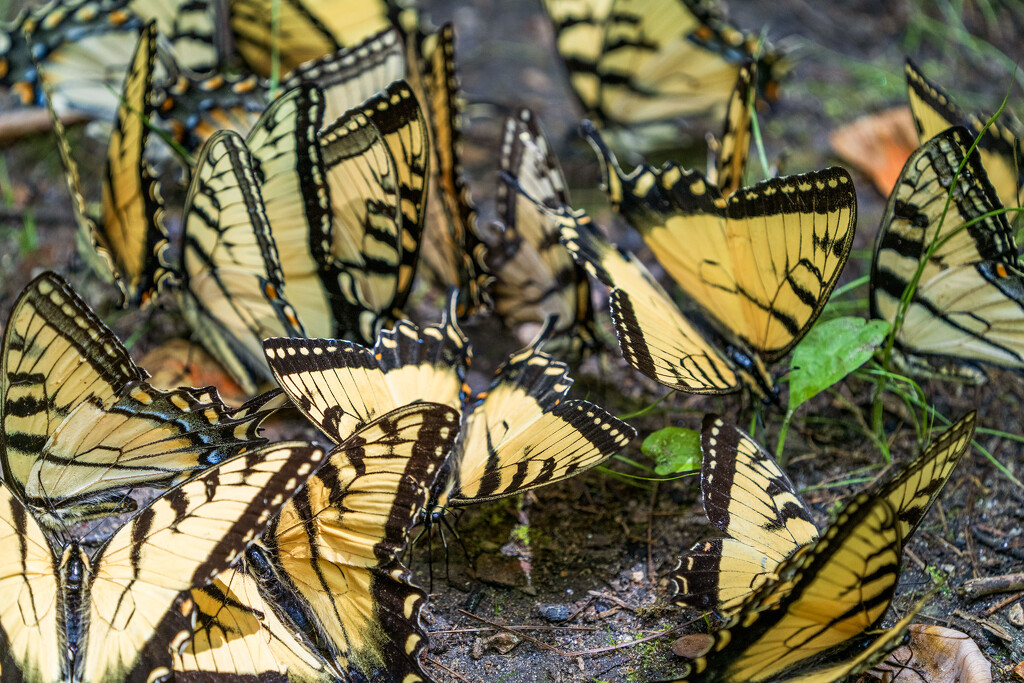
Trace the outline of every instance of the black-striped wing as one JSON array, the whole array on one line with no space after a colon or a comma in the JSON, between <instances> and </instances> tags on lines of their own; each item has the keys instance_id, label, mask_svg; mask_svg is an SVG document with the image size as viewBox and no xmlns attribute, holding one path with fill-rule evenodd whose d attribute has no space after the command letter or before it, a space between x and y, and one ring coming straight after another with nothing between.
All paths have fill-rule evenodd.
<instances>
[{"instance_id":1,"label":"black-striped wing","mask_svg":"<svg viewBox=\"0 0 1024 683\"><path fill-rule=\"evenodd\" d=\"M726 109L725 120L721 139L717 145L713 178L711 175L709 162L709 178L721 190L722 196L728 197L742 187L747 164L752 133L752 121L751 108L757 79L756 64L750 63L740 68L734 89L729 98Z\"/></svg>"},{"instance_id":2,"label":"black-striped wing","mask_svg":"<svg viewBox=\"0 0 1024 683\"><path fill-rule=\"evenodd\" d=\"M726 23L715 3L701 0L543 0L555 27L557 48L568 68L571 85L587 116L606 126L634 126L696 114L722 115L741 66L756 58L761 76L760 91L773 99L780 55L768 46L760 46L757 34L743 33Z\"/></svg>"},{"instance_id":3,"label":"black-striped wing","mask_svg":"<svg viewBox=\"0 0 1024 683\"><path fill-rule=\"evenodd\" d=\"M371 349L347 341L323 339L268 339L264 343L267 360L278 382L299 409L335 443L341 443L359 428L385 413L414 401L425 400L461 409L464 393L463 381L470 355L468 341L458 326L455 314L455 297L451 295L442 323L421 328L408 321L399 321L392 330L380 330L375 346Z\"/></svg>"},{"instance_id":4,"label":"black-striped wing","mask_svg":"<svg viewBox=\"0 0 1024 683\"><path fill-rule=\"evenodd\" d=\"M919 135L919 140L922 144L952 126L962 126L970 131L973 137L980 135L977 149L994 190L1002 205L1008 207L1018 207L1024 204L1024 152L1021 141L1021 126L1007 111L983 132L987 118L965 112L942 90L923 76L914 63L908 59L905 66L909 100Z\"/></svg>"},{"instance_id":5,"label":"black-striped wing","mask_svg":"<svg viewBox=\"0 0 1024 683\"><path fill-rule=\"evenodd\" d=\"M256 435L260 423L273 409L269 393L235 411L224 405L214 391L185 389L163 392L150 386L123 346L62 279L48 272L32 282L17 301L7 326L3 345L2 392L2 454L5 483L36 511L41 523L54 529L133 505L124 492L136 486L168 486L265 441Z\"/></svg>"},{"instance_id":6,"label":"black-striped wing","mask_svg":"<svg viewBox=\"0 0 1024 683\"><path fill-rule=\"evenodd\" d=\"M417 659L427 640L418 615L427 595L411 582L411 574L396 558L407 545L409 528L422 511L429 490L458 432L458 411L438 404L421 403L396 409L367 424L335 449L326 463L268 529L262 542L252 547L246 555L245 574L222 575L220 585L236 587L232 599L246 601L254 583L258 592L254 607L272 612L264 616L262 636L270 646L254 655L270 654L288 667L293 679L320 681L351 680L426 680ZM217 649L230 649L237 654L239 667L258 668L242 638L250 628L234 619L220 627L228 639L203 655L207 661L218 659ZM226 617L238 613L225 601L212 600L215 586L193 594L206 601L208 610L227 610ZM294 652L283 651L277 622L290 630ZM221 663L216 670L223 674L235 673Z\"/></svg>"},{"instance_id":7,"label":"black-striped wing","mask_svg":"<svg viewBox=\"0 0 1024 683\"><path fill-rule=\"evenodd\" d=\"M698 171L687 171L671 161L658 170L645 163L627 175L592 126L583 130L601 159L606 186L613 205L640 233L656 258L677 284L721 328L739 338L771 362L783 357L808 331L820 313L837 282L853 242L857 203L852 179L846 171L837 167L799 175L772 179L737 191L727 198Z\"/></svg>"},{"instance_id":8,"label":"black-striped wing","mask_svg":"<svg viewBox=\"0 0 1024 683\"><path fill-rule=\"evenodd\" d=\"M822 683L841 680L871 668L897 645L911 618L905 618L891 632L872 633L880 624L889 607L898 582L902 551L897 512L885 499L862 494L851 501L819 539L778 566L778 577L768 581L746 599L720 630L712 634L714 641L677 682L719 681L723 683L795 682Z\"/></svg>"},{"instance_id":9,"label":"black-striped wing","mask_svg":"<svg viewBox=\"0 0 1024 683\"><path fill-rule=\"evenodd\" d=\"M460 159L461 129L461 104L455 60L454 29L451 24L445 24L439 31L413 40L409 46L410 81L417 87L417 76L421 79L418 93L430 114L431 145L434 152L428 192L428 205L422 252L423 263L443 286L458 286L462 292L459 314L468 314L480 308L486 302L486 282L488 278L483 260L483 246L476 234L477 213L463 175Z\"/></svg>"},{"instance_id":10,"label":"black-striped wing","mask_svg":"<svg viewBox=\"0 0 1024 683\"><path fill-rule=\"evenodd\" d=\"M286 74L307 61L322 57L343 47L355 45L367 37L392 25L393 15L392 4L383 0L282 0L276 5L269 0L229 0L230 26L236 50L254 72L263 77L271 76L276 51L279 74ZM276 13L277 25L272 25L271 20Z\"/></svg>"},{"instance_id":11,"label":"black-striped wing","mask_svg":"<svg viewBox=\"0 0 1024 683\"><path fill-rule=\"evenodd\" d=\"M489 287L495 310L507 326L534 334L552 314L557 317L554 337L546 347L555 354L562 346L577 357L584 349L596 347L597 341L590 287L585 270L575 262L560 241L558 220L537 205L556 208L569 205L566 182L558 163L532 112L524 109L515 117L506 119L501 155L497 200L498 225L486 239L488 269L494 277Z\"/></svg>"},{"instance_id":12,"label":"black-striped wing","mask_svg":"<svg viewBox=\"0 0 1024 683\"><path fill-rule=\"evenodd\" d=\"M306 444L288 443L249 452L219 465L210 472L166 492L119 529L90 558L75 539L62 543L63 550L51 551L47 537L28 511L7 487L0 487L0 543L5 565L0 591L5 608L0 610L5 678L35 682L66 680L110 681L139 680L170 673L171 647L189 636L187 613L174 607L181 591L206 583L240 556L311 473L324 452Z\"/></svg>"},{"instance_id":13,"label":"black-striped wing","mask_svg":"<svg viewBox=\"0 0 1024 683\"><path fill-rule=\"evenodd\" d=\"M393 82L407 77L409 70L407 65L404 39L399 29L389 28L374 34L354 46L341 49L304 64L292 71L282 82L282 87L287 90L302 84L313 84L324 90L326 101L325 122L329 124L384 90Z\"/></svg>"},{"instance_id":14,"label":"black-striped wing","mask_svg":"<svg viewBox=\"0 0 1024 683\"><path fill-rule=\"evenodd\" d=\"M413 282L422 238L429 156L428 135L422 110L408 84L398 81L390 85L383 93L364 102L322 132L320 140L333 213L332 239L329 246L332 267L338 271L337 287L343 296L347 317L340 320L330 332L332 336L371 342L382 324L395 317L405 303Z\"/></svg>"},{"instance_id":15,"label":"black-striped wing","mask_svg":"<svg viewBox=\"0 0 1024 683\"><path fill-rule=\"evenodd\" d=\"M103 179L101 211L98 216L91 215L82 190L77 162L64 128L54 110L51 97L46 98L78 227L77 238L79 253L99 276L114 283L120 288L124 305L146 305L155 293L155 283L163 268L163 255L167 248L167 235L163 225L163 206L160 188L144 158L149 129L148 120L153 111L150 99L157 38L154 23L143 28L125 79L115 122L108 146L106 171ZM53 94L50 86L44 86L45 94Z\"/></svg>"},{"instance_id":16,"label":"black-striped wing","mask_svg":"<svg viewBox=\"0 0 1024 683\"><path fill-rule=\"evenodd\" d=\"M283 297L283 279L278 253L267 217L253 159L240 136L230 131L219 131L208 140L200 153L185 203L183 244L177 292L183 313L198 338L247 392L254 392L261 380L270 378L261 347L262 339L280 335L303 336L303 329L293 308Z\"/></svg>"},{"instance_id":17,"label":"black-striped wing","mask_svg":"<svg viewBox=\"0 0 1024 683\"><path fill-rule=\"evenodd\" d=\"M562 211L561 216L561 239L575 259L593 276L611 289L610 306L621 352L628 363L644 375L666 386L693 393L717 394L734 392L745 386L759 396L770 396L773 392L771 377L755 353L745 350L741 342L717 343L719 337L697 320L691 320L682 313L668 294L634 255L616 248L601 235L585 215Z\"/></svg>"},{"instance_id":18,"label":"black-striped wing","mask_svg":"<svg viewBox=\"0 0 1024 683\"><path fill-rule=\"evenodd\" d=\"M671 578L676 593L675 602L703 610L714 609L730 615L744 598L771 576L777 566L796 549L816 539L819 534L806 504L799 496L791 480L768 453L748 435L715 415L710 414L704 417L701 438L703 457L701 484L705 512L709 520L729 537L712 539L695 545L678 563Z\"/></svg>"},{"instance_id":19,"label":"black-striped wing","mask_svg":"<svg viewBox=\"0 0 1024 683\"><path fill-rule=\"evenodd\" d=\"M324 107L323 93L315 87L306 85L292 89L277 99L269 106L248 135L247 146L259 168L260 192L277 253L284 283L307 333L316 336L331 336L336 329L353 329L355 313L346 307L346 302L338 288L339 273L330 256L332 237L332 198L319 139Z\"/></svg>"},{"instance_id":20,"label":"black-striped wing","mask_svg":"<svg viewBox=\"0 0 1024 683\"><path fill-rule=\"evenodd\" d=\"M807 508L790 481L771 456L748 435L711 414L705 418L702 434L703 453L702 482L705 511L710 521L729 537L700 542L677 564L672 579L676 592L676 601L700 609L714 609L731 616L749 594L777 574L780 562L819 536ZM872 496L886 500L896 513L896 524L902 546L910 539L966 451L974 431L975 416L972 412L950 427L915 458L901 467L894 475L870 489Z\"/></svg>"},{"instance_id":21,"label":"black-striped wing","mask_svg":"<svg viewBox=\"0 0 1024 683\"><path fill-rule=\"evenodd\" d=\"M151 117L154 110L151 102L153 69L156 56L156 26L151 22L143 31L127 74L109 144L102 198L102 232L117 268L117 279L128 305L146 304L155 293L155 282L162 267L163 254L167 248L167 234L163 224L163 206L160 188L145 158Z\"/></svg>"},{"instance_id":22,"label":"black-striped wing","mask_svg":"<svg viewBox=\"0 0 1024 683\"><path fill-rule=\"evenodd\" d=\"M441 481L431 501L431 510L435 515L449 506L465 505L512 495L576 475L599 464L625 447L637 434L632 427L590 402L565 398L573 383L566 365L540 350L548 330L542 330L533 344L508 357L497 370L487 393L465 409L463 435L452 454L445 480Z\"/></svg>"},{"instance_id":23,"label":"black-striped wing","mask_svg":"<svg viewBox=\"0 0 1024 683\"><path fill-rule=\"evenodd\" d=\"M176 638L167 640L165 618L180 624L180 612L169 611L182 591L208 583L237 560L321 462L325 452L306 443L284 442L248 452L163 495L139 513L100 549L91 567L92 581L89 587L88 632L79 663L83 681L114 681L137 666L139 652L159 661L168 672L171 665L170 646L180 645L189 633L178 630Z\"/></svg>"},{"instance_id":24,"label":"black-striped wing","mask_svg":"<svg viewBox=\"0 0 1024 683\"><path fill-rule=\"evenodd\" d=\"M918 278L896 336L896 348L908 356L911 362L927 366L931 359L951 360L955 367L938 368L941 374L963 374L977 379L981 372L976 363L989 363L1019 370L1024 369L1024 278L1013 233L977 152L967 156L973 138L965 129L956 126L926 141L908 160L890 197L876 241L871 276L872 316L894 322L908 285Z\"/></svg>"}]
</instances>

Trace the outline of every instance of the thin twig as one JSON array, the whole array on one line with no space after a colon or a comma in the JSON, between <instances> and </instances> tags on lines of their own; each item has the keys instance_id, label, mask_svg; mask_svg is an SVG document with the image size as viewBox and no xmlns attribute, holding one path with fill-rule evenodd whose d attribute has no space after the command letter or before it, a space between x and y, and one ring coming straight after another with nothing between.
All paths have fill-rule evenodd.
<instances>
[{"instance_id":1,"label":"thin twig","mask_svg":"<svg viewBox=\"0 0 1024 683\"><path fill-rule=\"evenodd\" d=\"M642 638L611 646L567 653L561 653L567 657L575 657L585 655L590 655L632 647L641 643L660 638L671 634L682 629L693 622L688 622L667 630Z\"/></svg>"},{"instance_id":2,"label":"thin twig","mask_svg":"<svg viewBox=\"0 0 1024 683\"><path fill-rule=\"evenodd\" d=\"M515 636L532 643L542 648L556 653L562 656L566 656L562 651L538 639L521 632L517 632L509 627L496 623L460 608L458 612L473 619L477 620L499 630L510 633Z\"/></svg>"},{"instance_id":3,"label":"thin twig","mask_svg":"<svg viewBox=\"0 0 1024 683\"><path fill-rule=\"evenodd\" d=\"M505 630L511 630L515 631L524 630L572 631L581 632L592 632L602 630L595 627L566 626L540 625L521 625L519 626L507 626ZM484 627L482 628L448 629L444 630L430 631L431 635L436 634L478 633L495 630L493 627Z\"/></svg>"},{"instance_id":4,"label":"thin twig","mask_svg":"<svg viewBox=\"0 0 1024 683\"><path fill-rule=\"evenodd\" d=\"M636 608L626 603L620 599L606 593L592 590L587 593L596 598L606 600L615 604L622 608L634 613L636 612Z\"/></svg>"},{"instance_id":5,"label":"thin twig","mask_svg":"<svg viewBox=\"0 0 1024 683\"><path fill-rule=\"evenodd\" d=\"M983 616L990 616L1004 607L1015 602L1024 596L1024 592L1018 592L1001 600L983 612Z\"/></svg>"},{"instance_id":6,"label":"thin twig","mask_svg":"<svg viewBox=\"0 0 1024 683\"><path fill-rule=\"evenodd\" d=\"M469 680L454 671L446 666L442 664L437 660L430 657L424 657L425 661L437 667L442 669L454 677L466 683L471 683Z\"/></svg>"}]
</instances>

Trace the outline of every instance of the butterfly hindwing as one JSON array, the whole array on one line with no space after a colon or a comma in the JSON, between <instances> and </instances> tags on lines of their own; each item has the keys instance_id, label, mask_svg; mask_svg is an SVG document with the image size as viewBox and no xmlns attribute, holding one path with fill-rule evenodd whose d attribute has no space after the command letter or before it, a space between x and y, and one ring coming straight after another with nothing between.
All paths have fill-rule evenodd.
<instances>
[{"instance_id":1,"label":"butterfly hindwing","mask_svg":"<svg viewBox=\"0 0 1024 683\"><path fill-rule=\"evenodd\" d=\"M819 538L779 565L778 576L764 583L739 606L736 612L713 637L714 643L694 663L678 682L719 681L724 682L780 682L840 680L845 675L869 669L899 642L888 633L878 637L887 647L871 647L877 638L868 631L877 627L888 610L897 585L902 554L902 543L896 511L885 499L862 494L846 506L834 523L824 530ZM844 672L830 677L824 673Z\"/></svg>"},{"instance_id":2,"label":"butterfly hindwing","mask_svg":"<svg viewBox=\"0 0 1024 683\"><path fill-rule=\"evenodd\" d=\"M136 513L91 555L85 553L76 537L58 541L54 551L35 519L6 486L0 494L0 542L10 544L3 554L18 566L0 580L0 594L10 593L12 610L0 611L4 648L4 676L20 674L27 681L81 680L96 681L142 680L170 673L172 642L188 635L187 607L175 608L181 590L206 583L230 565L245 549L311 473L324 452L303 443L286 443L251 451L220 464L199 477L171 489Z\"/></svg>"},{"instance_id":3,"label":"butterfly hindwing","mask_svg":"<svg viewBox=\"0 0 1024 683\"><path fill-rule=\"evenodd\" d=\"M597 406L584 400L564 398L573 384L566 365L540 350L545 337L543 332L534 343L509 357L495 372L495 376L485 395L467 409L462 438L452 455L447 483L432 503L432 509L469 504L512 495L567 478L599 464L627 445L635 436L635 430Z\"/></svg>"},{"instance_id":4,"label":"butterfly hindwing","mask_svg":"<svg viewBox=\"0 0 1024 683\"><path fill-rule=\"evenodd\" d=\"M1021 314L1024 304L1024 281L1013 233L977 153L967 154L972 138L965 129L954 127L928 140L908 159L887 206L875 245L871 277L872 316L891 321L895 319L907 286L921 270L895 338L896 350L928 366L935 359L949 360L955 367L938 370L943 374L958 374L977 379L981 372L976 363L988 363L1020 370L1024 367Z\"/></svg>"},{"instance_id":5,"label":"butterfly hindwing","mask_svg":"<svg viewBox=\"0 0 1024 683\"><path fill-rule=\"evenodd\" d=\"M208 140L201 151L185 203L183 244L177 291L183 313L195 333L204 344L247 391L253 392L260 381L270 376L260 346L261 339L284 334L302 337L303 329L293 308L283 297L284 284L277 250L266 213L253 159L241 137L231 131L219 131Z\"/></svg>"},{"instance_id":6,"label":"butterfly hindwing","mask_svg":"<svg viewBox=\"0 0 1024 683\"><path fill-rule=\"evenodd\" d=\"M962 126L971 131L972 137L979 136L977 151L1001 204L1007 207L1018 207L1024 204L1024 157L1019 128L1006 112L989 127L985 128L986 121L978 116L966 113L955 104L948 94L924 77L913 62L908 59L905 68L910 103L921 144L952 126Z\"/></svg>"},{"instance_id":7,"label":"butterfly hindwing","mask_svg":"<svg viewBox=\"0 0 1024 683\"><path fill-rule=\"evenodd\" d=\"M676 592L676 602L700 609L714 609L726 616L734 615L749 594L778 576L780 564L819 537L806 503L802 500L792 482L767 451L762 448L748 435L714 415L706 416L702 432L702 487L705 511L710 521L728 537L698 543L676 565L671 580ZM901 546L909 541L965 452L973 434L976 415L972 412L950 427L915 458L901 467L895 474L870 489L872 496L886 501L895 512Z\"/></svg>"},{"instance_id":8,"label":"butterfly hindwing","mask_svg":"<svg viewBox=\"0 0 1024 683\"><path fill-rule=\"evenodd\" d=\"M703 457L701 484L705 512L712 524L732 538L696 544L688 555L679 561L672 577L678 603L730 613L744 597L761 583L769 572L797 548L816 539L819 534L807 506L797 493L793 483L772 457L748 435L714 415L706 415L701 434Z\"/></svg>"},{"instance_id":9,"label":"butterfly hindwing","mask_svg":"<svg viewBox=\"0 0 1024 683\"><path fill-rule=\"evenodd\" d=\"M386 413L360 428L333 451L327 462L269 528L262 541L248 551L244 565L221 575L210 587L192 592L201 610L196 639L177 664L183 680L219 680L211 674L229 674L235 659L244 671L260 673L267 681L278 680L285 667L291 680L317 681L393 679L411 681L426 680L417 660L426 640L418 615L426 594L411 582L411 574L396 558L407 545L409 527L422 512L429 490L458 432L458 411L438 404L416 403ZM251 620L244 607L260 616Z\"/></svg>"},{"instance_id":10,"label":"butterfly hindwing","mask_svg":"<svg viewBox=\"0 0 1024 683\"><path fill-rule=\"evenodd\" d=\"M259 397L237 411L225 406L214 391L185 389L163 391L150 386L118 340L60 277L46 272L28 285L12 310L3 345L2 457L6 482L33 509L42 525L52 528L106 514L113 508L132 509L123 491L139 485L166 487L264 441L256 435L261 421L276 407L270 394Z\"/></svg>"}]
</instances>

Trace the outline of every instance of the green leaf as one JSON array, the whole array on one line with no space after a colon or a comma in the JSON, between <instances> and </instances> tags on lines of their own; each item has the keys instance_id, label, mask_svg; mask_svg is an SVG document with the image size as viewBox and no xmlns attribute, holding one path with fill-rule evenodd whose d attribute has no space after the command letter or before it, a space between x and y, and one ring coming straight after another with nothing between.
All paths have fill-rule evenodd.
<instances>
[{"instance_id":1,"label":"green leaf","mask_svg":"<svg viewBox=\"0 0 1024 683\"><path fill-rule=\"evenodd\" d=\"M700 468L702 458L700 446L700 434L694 430L676 427L667 427L652 433L644 439L641 448L643 454L655 460L656 464L655 471L659 476L665 476L685 471L692 471Z\"/></svg>"},{"instance_id":2,"label":"green leaf","mask_svg":"<svg viewBox=\"0 0 1024 683\"><path fill-rule=\"evenodd\" d=\"M814 326L794 350L789 378L789 413L793 412L803 403L844 378L867 361L884 341L890 325L888 321L878 320L867 321L858 317L841 317Z\"/></svg>"}]
</instances>

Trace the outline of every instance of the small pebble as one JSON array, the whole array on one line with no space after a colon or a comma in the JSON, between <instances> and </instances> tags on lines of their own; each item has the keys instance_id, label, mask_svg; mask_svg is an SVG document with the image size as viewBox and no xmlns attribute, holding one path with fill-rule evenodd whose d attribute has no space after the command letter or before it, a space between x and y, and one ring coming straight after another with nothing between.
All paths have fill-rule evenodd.
<instances>
[{"instance_id":1,"label":"small pebble","mask_svg":"<svg viewBox=\"0 0 1024 683\"><path fill-rule=\"evenodd\" d=\"M550 622L559 622L567 620L569 616L569 610L566 605L558 604L539 604L538 611L541 617Z\"/></svg>"}]
</instances>

